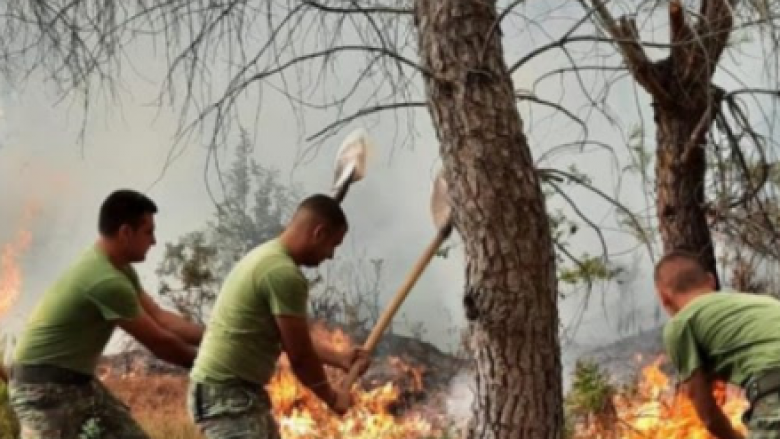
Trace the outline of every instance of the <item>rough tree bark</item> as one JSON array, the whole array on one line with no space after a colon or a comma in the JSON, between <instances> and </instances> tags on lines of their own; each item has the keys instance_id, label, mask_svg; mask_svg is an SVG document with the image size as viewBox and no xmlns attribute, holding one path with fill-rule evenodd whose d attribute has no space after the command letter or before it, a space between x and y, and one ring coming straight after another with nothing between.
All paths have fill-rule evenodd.
<instances>
[{"instance_id":1,"label":"rough tree bark","mask_svg":"<svg viewBox=\"0 0 780 439\"><path fill-rule=\"evenodd\" d=\"M418 0L414 9L422 63L431 74L425 79L429 108L440 144L440 152L454 210L454 222L464 242L466 259L466 286L464 303L469 324L470 340L476 359L476 381L474 413L466 435L471 438L526 438L553 439L561 437L563 424L560 351L558 337L557 290L553 249L543 196L514 98L513 85L504 60L494 0Z\"/></svg>"},{"instance_id":2,"label":"rough tree bark","mask_svg":"<svg viewBox=\"0 0 780 439\"><path fill-rule=\"evenodd\" d=\"M706 158L704 132L699 126L709 127L713 120L710 109L714 104L708 100L705 94L694 101L682 100L680 104L655 101L655 113L657 148L656 153L656 204L660 231L665 252L676 250L686 250L697 254L700 260L712 273L717 274L717 263L710 229L707 219L707 210L705 194ZM674 77L662 82L669 84L676 84Z\"/></svg>"},{"instance_id":3,"label":"rough tree bark","mask_svg":"<svg viewBox=\"0 0 780 439\"><path fill-rule=\"evenodd\" d=\"M713 83L713 75L733 27L732 0L702 0L696 26L691 26L679 0L672 0L669 5L671 54L661 61L651 62L640 45L636 24L633 20L623 17L619 21L612 18L602 0L591 0L609 35L615 39L624 59L634 78L652 97L655 115L657 148L656 157L657 213L664 251L668 252L677 249L687 250L698 254L702 263L717 276L716 258L708 220L705 196L706 158L706 136L715 118L722 93Z\"/></svg>"}]
</instances>

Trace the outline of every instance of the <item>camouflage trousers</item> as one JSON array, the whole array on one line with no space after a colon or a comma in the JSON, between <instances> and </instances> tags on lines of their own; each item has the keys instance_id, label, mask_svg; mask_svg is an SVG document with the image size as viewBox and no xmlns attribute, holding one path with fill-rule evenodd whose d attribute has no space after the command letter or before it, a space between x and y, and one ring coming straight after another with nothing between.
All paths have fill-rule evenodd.
<instances>
[{"instance_id":1,"label":"camouflage trousers","mask_svg":"<svg viewBox=\"0 0 780 439\"><path fill-rule=\"evenodd\" d=\"M270 399L263 389L247 383L225 384L204 384L191 382L189 387L187 403L190 415L201 431L209 439L281 439L278 427L272 415Z\"/></svg>"},{"instance_id":2,"label":"camouflage trousers","mask_svg":"<svg viewBox=\"0 0 780 439\"><path fill-rule=\"evenodd\" d=\"M749 431L748 439L780 439L780 393L772 393L758 400L745 415L743 420Z\"/></svg>"},{"instance_id":3,"label":"camouflage trousers","mask_svg":"<svg viewBox=\"0 0 780 439\"><path fill-rule=\"evenodd\" d=\"M9 394L11 405L16 414L21 426L21 439L102 439L106 438L127 439L150 439L132 418L128 408L108 391L100 381L96 379L87 384L79 385L67 385L50 383L34 384L11 382Z\"/></svg>"}]
</instances>

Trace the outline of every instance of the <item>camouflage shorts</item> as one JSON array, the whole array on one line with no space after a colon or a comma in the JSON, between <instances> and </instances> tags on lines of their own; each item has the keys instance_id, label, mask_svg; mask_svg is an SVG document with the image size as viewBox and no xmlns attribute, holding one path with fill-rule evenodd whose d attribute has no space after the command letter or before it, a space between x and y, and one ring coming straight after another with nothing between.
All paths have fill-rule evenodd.
<instances>
[{"instance_id":1,"label":"camouflage shorts","mask_svg":"<svg viewBox=\"0 0 780 439\"><path fill-rule=\"evenodd\" d=\"M149 438L131 416L128 408L116 398L96 379L87 384L83 385L66 385L49 383L43 384L30 384L11 382L9 395L11 405L19 420L21 427L21 439L91 439L106 438L129 439L145 439Z\"/></svg>"},{"instance_id":2,"label":"camouflage shorts","mask_svg":"<svg viewBox=\"0 0 780 439\"><path fill-rule=\"evenodd\" d=\"M280 439L278 427L271 413L271 403L265 391L254 386L242 384L216 385L191 382L189 387L187 403L189 413L204 435L209 439Z\"/></svg>"},{"instance_id":3,"label":"camouflage shorts","mask_svg":"<svg viewBox=\"0 0 780 439\"><path fill-rule=\"evenodd\" d=\"M745 417L745 423L749 431L748 439L780 439L780 394L775 393L766 396L758 400Z\"/></svg>"}]
</instances>

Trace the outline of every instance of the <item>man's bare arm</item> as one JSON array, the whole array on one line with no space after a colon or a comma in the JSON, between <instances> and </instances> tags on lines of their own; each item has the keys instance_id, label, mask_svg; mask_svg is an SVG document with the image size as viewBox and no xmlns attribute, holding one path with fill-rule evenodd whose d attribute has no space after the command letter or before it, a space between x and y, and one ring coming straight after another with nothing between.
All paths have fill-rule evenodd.
<instances>
[{"instance_id":1,"label":"man's bare arm","mask_svg":"<svg viewBox=\"0 0 780 439\"><path fill-rule=\"evenodd\" d=\"M191 368L196 355L196 348L183 340L179 337L160 325L145 312L142 311L141 315L133 319L123 319L118 321L117 325L147 348L157 357L168 362L187 368Z\"/></svg>"},{"instance_id":2,"label":"man's bare arm","mask_svg":"<svg viewBox=\"0 0 780 439\"><path fill-rule=\"evenodd\" d=\"M145 292L141 292L140 297L140 301L143 308L159 325L164 327L176 335L187 343L197 346L200 344L204 330L202 326L193 323L176 314L166 310L161 307Z\"/></svg>"},{"instance_id":3,"label":"man's bare arm","mask_svg":"<svg viewBox=\"0 0 780 439\"><path fill-rule=\"evenodd\" d=\"M281 336L283 348L289 360L294 373L301 382L337 413L345 413L350 403L339 399L346 395L339 395L328 382L323 366L323 362L315 349L311 336L307 318L295 316L276 316L275 320Z\"/></svg>"},{"instance_id":4,"label":"man's bare arm","mask_svg":"<svg viewBox=\"0 0 780 439\"><path fill-rule=\"evenodd\" d=\"M735 430L726 416L716 402L713 395L713 391L712 382L708 375L699 368L693 374L683 385L684 390L692 401L698 415L702 423L712 435L719 439L744 439L743 435Z\"/></svg>"},{"instance_id":5,"label":"man's bare arm","mask_svg":"<svg viewBox=\"0 0 780 439\"><path fill-rule=\"evenodd\" d=\"M312 337L313 346L315 351L324 364L336 368L344 370L348 370L350 365L349 362L349 356L345 353L335 349L328 343L313 336Z\"/></svg>"}]
</instances>

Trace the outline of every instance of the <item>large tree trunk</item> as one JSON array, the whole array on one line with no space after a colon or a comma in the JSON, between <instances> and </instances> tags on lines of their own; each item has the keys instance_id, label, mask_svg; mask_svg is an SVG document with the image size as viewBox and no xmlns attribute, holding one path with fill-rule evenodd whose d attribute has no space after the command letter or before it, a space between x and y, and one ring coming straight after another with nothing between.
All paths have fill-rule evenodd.
<instances>
[{"instance_id":1,"label":"large tree trunk","mask_svg":"<svg viewBox=\"0 0 780 439\"><path fill-rule=\"evenodd\" d=\"M477 0L417 0L415 11L423 66L430 72L425 81L429 107L440 144L441 156L453 206L455 224L465 244L466 264L466 285L464 303L469 324L471 345L476 358L476 380L474 412L468 431L469 438L500 438L553 439L561 437L563 424L560 351L558 335L557 290L553 249L543 196L515 102L513 87L503 56L499 29L493 26L497 18L495 1Z\"/></svg>"}]
</instances>

